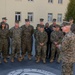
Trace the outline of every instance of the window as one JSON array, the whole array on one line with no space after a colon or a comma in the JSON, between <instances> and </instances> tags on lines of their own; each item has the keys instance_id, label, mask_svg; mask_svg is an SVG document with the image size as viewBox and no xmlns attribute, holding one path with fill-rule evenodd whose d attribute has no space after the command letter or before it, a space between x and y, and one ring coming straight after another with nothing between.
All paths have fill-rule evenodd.
<instances>
[{"instance_id":1,"label":"window","mask_svg":"<svg viewBox=\"0 0 75 75\"><path fill-rule=\"evenodd\" d=\"M30 1L34 1L32 0L27 0Z\"/></svg>"},{"instance_id":2,"label":"window","mask_svg":"<svg viewBox=\"0 0 75 75\"><path fill-rule=\"evenodd\" d=\"M15 22L16 20L21 21L21 12L15 12Z\"/></svg>"},{"instance_id":3,"label":"window","mask_svg":"<svg viewBox=\"0 0 75 75\"><path fill-rule=\"evenodd\" d=\"M58 4L62 4L63 0L58 0Z\"/></svg>"},{"instance_id":4,"label":"window","mask_svg":"<svg viewBox=\"0 0 75 75\"><path fill-rule=\"evenodd\" d=\"M53 3L53 0L48 0L49 3Z\"/></svg>"},{"instance_id":5,"label":"window","mask_svg":"<svg viewBox=\"0 0 75 75\"><path fill-rule=\"evenodd\" d=\"M58 14L57 21L61 23L62 21L62 14Z\"/></svg>"},{"instance_id":6,"label":"window","mask_svg":"<svg viewBox=\"0 0 75 75\"><path fill-rule=\"evenodd\" d=\"M28 17L29 21L33 21L33 12L28 12Z\"/></svg>"},{"instance_id":7,"label":"window","mask_svg":"<svg viewBox=\"0 0 75 75\"><path fill-rule=\"evenodd\" d=\"M48 13L48 22L52 22L53 16L53 14L52 13Z\"/></svg>"}]
</instances>

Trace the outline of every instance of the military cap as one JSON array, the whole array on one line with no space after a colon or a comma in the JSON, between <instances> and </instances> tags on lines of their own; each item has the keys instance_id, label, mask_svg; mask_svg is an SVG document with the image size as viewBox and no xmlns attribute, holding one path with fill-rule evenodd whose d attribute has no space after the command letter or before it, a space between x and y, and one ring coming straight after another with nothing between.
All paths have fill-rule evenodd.
<instances>
[{"instance_id":1,"label":"military cap","mask_svg":"<svg viewBox=\"0 0 75 75\"><path fill-rule=\"evenodd\" d=\"M44 28L44 25L40 25L40 28Z\"/></svg>"},{"instance_id":2,"label":"military cap","mask_svg":"<svg viewBox=\"0 0 75 75\"><path fill-rule=\"evenodd\" d=\"M1 25L4 25L2 24L6 25L6 23L5 22L1 22Z\"/></svg>"},{"instance_id":3,"label":"military cap","mask_svg":"<svg viewBox=\"0 0 75 75\"><path fill-rule=\"evenodd\" d=\"M43 21L45 20L42 18L40 18L41 23Z\"/></svg>"},{"instance_id":4,"label":"military cap","mask_svg":"<svg viewBox=\"0 0 75 75\"><path fill-rule=\"evenodd\" d=\"M19 23L18 19L17 21L16 19L15 23Z\"/></svg>"},{"instance_id":5,"label":"military cap","mask_svg":"<svg viewBox=\"0 0 75 75\"><path fill-rule=\"evenodd\" d=\"M55 28L56 28L56 26L52 26Z\"/></svg>"},{"instance_id":6,"label":"military cap","mask_svg":"<svg viewBox=\"0 0 75 75\"><path fill-rule=\"evenodd\" d=\"M29 22L29 19L25 19L25 22Z\"/></svg>"},{"instance_id":7,"label":"military cap","mask_svg":"<svg viewBox=\"0 0 75 75\"><path fill-rule=\"evenodd\" d=\"M61 27L66 26L70 26L70 22L66 22L68 21L64 22L61 24Z\"/></svg>"},{"instance_id":8,"label":"military cap","mask_svg":"<svg viewBox=\"0 0 75 75\"><path fill-rule=\"evenodd\" d=\"M56 22L56 19L54 17L53 22Z\"/></svg>"},{"instance_id":9,"label":"military cap","mask_svg":"<svg viewBox=\"0 0 75 75\"><path fill-rule=\"evenodd\" d=\"M71 18L70 16L69 20L73 20L72 16Z\"/></svg>"},{"instance_id":10,"label":"military cap","mask_svg":"<svg viewBox=\"0 0 75 75\"><path fill-rule=\"evenodd\" d=\"M3 17L2 20L7 20L7 18L5 17Z\"/></svg>"},{"instance_id":11,"label":"military cap","mask_svg":"<svg viewBox=\"0 0 75 75\"><path fill-rule=\"evenodd\" d=\"M55 28L59 28L58 27L60 28L60 25L55 25Z\"/></svg>"},{"instance_id":12,"label":"military cap","mask_svg":"<svg viewBox=\"0 0 75 75\"><path fill-rule=\"evenodd\" d=\"M40 27L40 24L37 24L37 27Z\"/></svg>"}]
</instances>

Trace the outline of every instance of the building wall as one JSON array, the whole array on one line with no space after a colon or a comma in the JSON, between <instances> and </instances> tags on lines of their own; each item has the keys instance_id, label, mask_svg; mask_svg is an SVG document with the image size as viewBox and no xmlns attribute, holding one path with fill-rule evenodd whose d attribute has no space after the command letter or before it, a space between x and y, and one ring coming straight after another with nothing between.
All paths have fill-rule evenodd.
<instances>
[{"instance_id":1,"label":"building wall","mask_svg":"<svg viewBox=\"0 0 75 75\"><path fill-rule=\"evenodd\" d=\"M44 23L48 22L48 13L53 13L53 18L56 18L57 20L57 15L58 13L62 13L62 18L63 20L66 11L69 0L63 0L63 3L62 4L58 4L58 0L53 0L53 3L48 3L48 0L36 0L32 1L24 0L0 0L0 22L3 16L4 18L6 16L8 20L7 21L9 24L11 29L12 26L14 26L15 18L15 12L18 11L16 12L21 12L21 17L20 26L24 24L25 23L24 19L27 18L28 18L27 13L29 12L33 12L33 22L30 23L35 27L36 27L36 24L39 23L39 19L42 18L44 18Z\"/></svg>"}]
</instances>

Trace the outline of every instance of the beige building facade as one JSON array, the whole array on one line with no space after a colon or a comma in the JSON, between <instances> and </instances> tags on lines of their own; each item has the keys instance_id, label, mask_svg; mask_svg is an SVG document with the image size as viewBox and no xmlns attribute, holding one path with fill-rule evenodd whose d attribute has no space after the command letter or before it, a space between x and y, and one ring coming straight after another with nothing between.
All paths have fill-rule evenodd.
<instances>
[{"instance_id":1,"label":"beige building facade","mask_svg":"<svg viewBox=\"0 0 75 75\"><path fill-rule=\"evenodd\" d=\"M58 24L62 23L62 21L64 18L65 12L66 12L69 1L70 0L0 0L0 22L2 19L2 17L7 17L8 21L7 19L7 22L10 26L10 28L14 26L14 24L15 20L19 20L20 22L20 26L24 24L25 23L25 19L28 18L30 19L31 23L34 27L34 29L39 22L39 19L42 18L44 18L44 23L49 22L51 24L52 23L52 19L55 18L57 19L57 23L60 23Z\"/></svg>"}]
</instances>

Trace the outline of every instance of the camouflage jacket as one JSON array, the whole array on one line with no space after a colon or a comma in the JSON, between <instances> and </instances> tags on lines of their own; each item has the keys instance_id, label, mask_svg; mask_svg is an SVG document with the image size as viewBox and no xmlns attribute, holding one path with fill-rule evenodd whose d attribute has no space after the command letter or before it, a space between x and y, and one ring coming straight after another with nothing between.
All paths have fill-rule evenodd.
<instances>
[{"instance_id":1,"label":"camouflage jacket","mask_svg":"<svg viewBox=\"0 0 75 75\"><path fill-rule=\"evenodd\" d=\"M5 43L3 42L8 41L9 35L9 30L7 29L3 29L5 30L0 29L0 43Z\"/></svg>"},{"instance_id":2,"label":"camouflage jacket","mask_svg":"<svg viewBox=\"0 0 75 75\"><path fill-rule=\"evenodd\" d=\"M22 40L31 40L32 38L33 32L34 34L34 29L32 25L29 25L27 28L24 24L21 28L22 28Z\"/></svg>"},{"instance_id":3,"label":"camouflage jacket","mask_svg":"<svg viewBox=\"0 0 75 75\"><path fill-rule=\"evenodd\" d=\"M51 34L51 35L50 39L52 43L57 42L59 44L61 44L61 42L63 38L63 36L64 36L62 31L53 31Z\"/></svg>"},{"instance_id":4,"label":"camouflage jacket","mask_svg":"<svg viewBox=\"0 0 75 75\"><path fill-rule=\"evenodd\" d=\"M46 45L48 38L47 33L45 31L43 32L38 31L36 35L36 39L38 46L40 43L44 43L44 45Z\"/></svg>"},{"instance_id":5,"label":"camouflage jacket","mask_svg":"<svg viewBox=\"0 0 75 75\"><path fill-rule=\"evenodd\" d=\"M75 34L70 31L70 32L65 35L62 41L61 49L61 53L62 61L68 63L68 62L71 63L75 62Z\"/></svg>"},{"instance_id":6,"label":"camouflage jacket","mask_svg":"<svg viewBox=\"0 0 75 75\"><path fill-rule=\"evenodd\" d=\"M20 27L16 29L17 28L13 27L10 29L10 36L13 40L17 40L21 39L22 31L22 29Z\"/></svg>"}]
</instances>

